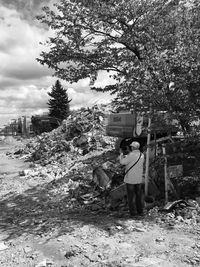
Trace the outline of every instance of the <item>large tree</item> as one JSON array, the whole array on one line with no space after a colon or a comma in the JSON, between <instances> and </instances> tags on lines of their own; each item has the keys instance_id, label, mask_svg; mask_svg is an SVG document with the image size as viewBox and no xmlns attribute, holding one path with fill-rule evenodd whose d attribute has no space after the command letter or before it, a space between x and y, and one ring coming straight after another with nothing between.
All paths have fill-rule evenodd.
<instances>
[{"instance_id":1,"label":"large tree","mask_svg":"<svg viewBox=\"0 0 200 267\"><path fill-rule=\"evenodd\" d=\"M49 105L49 116L50 116L61 121L65 119L69 116L70 109L69 105L70 101L66 90L64 89L59 80L57 80L52 88L51 92L50 92L47 94L51 97L49 100L47 104Z\"/></svg>"},{"instance_id":2,"label":"large tree","mask_svg":"<svg viewBox=\"0 0 200 267\"><path fill-rule=\"evenodd\" d=\"M91 78L91 88L100 91L108 90L112 93L118 93L115 102L116 106L135 109L151 105L155 109L168 110L182 120L187 113L187 118L198 114L200 102L199 93L200 77L199 73L200 63L200 53L199 49L200 43L200 4L198 0L71 0L61 0L56 4L57 12L44 7L45 14L40 16L39 20L54 30L55 36L50 38L47 44L49 48L48 52L42 52L39 62L55 70L55 75L72 83L87 77ZM96 88L94 83L100 71L107 71L116 82L114 85L109 85L103 88Z\"/></svg>"}]
</instances>

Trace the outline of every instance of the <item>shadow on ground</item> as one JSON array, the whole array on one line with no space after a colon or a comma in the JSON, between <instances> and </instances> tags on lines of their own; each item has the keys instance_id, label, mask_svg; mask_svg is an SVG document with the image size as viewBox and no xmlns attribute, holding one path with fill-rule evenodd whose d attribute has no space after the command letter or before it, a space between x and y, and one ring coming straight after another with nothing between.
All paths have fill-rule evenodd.
<instances>
[{"instance_id":1,"label":"shadow on ground","mask_svg":"<svg viewBox=\"0 0 200 267\"><path fill-rule=\"evenodd\" d=\"M91 209L76 199L80 198L73 198L73 194L65 193L64 195L62 190L57 190L66 186L69 180L76 176L82 179L84 178L80 176L80 172L84 172L84 167L76 173L69 173L60 179L35 186L25 191L21 194L13 193L8 192L0 202L1 215L0 222L0 231L6 232L7 240L18 237L24 234L29 234L41 236L48 236L55 232L58 236L72 231L77 227L81 227L83 225L93 225L104 230L107 230L109 226L113 225L119 218L113 212L104 210L96 211L89 210ZM93 188L87 186L84 188L83 182L75 192L87 193L93 190ZM95 157L91 160L101 163L101 161L105 162L105 158L100 155ZM91 163L89 158L81 163L85 164ZM88 184L86 180L84 184Z\"/></svg>"},{"instance_id":2,"label":"shadow on ground","mask_svg":"<svg viewBox=\"0 0 200 267\"><path fill-rule=\"evenodd\" d=\"M7 239L19 237L23 234L46 235L56 231L58 235L71 231L78 225L79 227L84 224L92 224L98 227L105 229L106 225L112 224L116 218L109 216L109 212L100 211L99 213L80 208L67 207L70 200L68 196L59 200L59 196L52 198L50 191L52 188L52 182L44 186L37 186L24 192L24 194L18 195L7 195L6 199L0 202L1 215L0 224L0 230L4 232L8 235ZM56 182L62 183L62 179Z\"/></svg>"}]
</instances>

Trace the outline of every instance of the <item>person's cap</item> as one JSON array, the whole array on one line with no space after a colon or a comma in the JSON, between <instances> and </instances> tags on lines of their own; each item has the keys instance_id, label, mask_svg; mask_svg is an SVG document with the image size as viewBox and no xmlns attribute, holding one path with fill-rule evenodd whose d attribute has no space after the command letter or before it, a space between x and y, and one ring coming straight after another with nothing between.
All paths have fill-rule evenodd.
<instances>
[{"instance_id":1,"label":"person's cap","mask_svg":"<svg viewBox=\"0 0 200 267\"><path fill-rule=\"evenodd\" d=\"M139 149L140 145L138 142L134 141L129 145L135 148Z\"/></svg>"}]
</instances>

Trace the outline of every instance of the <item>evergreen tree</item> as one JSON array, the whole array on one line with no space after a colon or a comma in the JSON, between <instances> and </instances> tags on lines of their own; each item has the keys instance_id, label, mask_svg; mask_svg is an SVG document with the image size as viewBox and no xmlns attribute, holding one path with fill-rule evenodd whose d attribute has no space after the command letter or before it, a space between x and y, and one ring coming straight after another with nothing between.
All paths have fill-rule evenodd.
<instances>
[{"instance_id":1,"label":"evergreen tree","mask_svg":"<svg viewBox=\"0 0 200 267\"><path fill-rule=\"evenodd\" d=\"M59 80L57 80L55 84L52 88L52 91L47 94L52 98L47 103L49 106L49 115L52 117L56 118L61 121L67 118L69 114L70 110L69 103L72 101L70 100L69 100L67 92L62 86Z\"/></svg>"}]
</instances>

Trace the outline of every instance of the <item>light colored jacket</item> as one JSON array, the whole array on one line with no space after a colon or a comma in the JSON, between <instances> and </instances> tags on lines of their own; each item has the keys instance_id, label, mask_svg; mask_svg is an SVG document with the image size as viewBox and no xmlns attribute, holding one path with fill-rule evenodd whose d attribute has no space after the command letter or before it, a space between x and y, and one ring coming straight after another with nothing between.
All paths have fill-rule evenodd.
<instances>
[{"instance_id":1,"label":"light colored jacket","mask_svg":"<svg viewBox=\"0 0 200 267\"><path fill-rule=\"evenodd\" d=\"M137 162L136 165L130 169L124 178L124 182L130 184L139 184L144 182L143 174L144 156L141 152L141 158L140 155L140 151L139 150L135 150L126 155L120 154L119 158L120 164L125 165L125 172L136 162ZM138 158L139 159L139 160L137 163Z\"/></svg>"}]
</instances>

